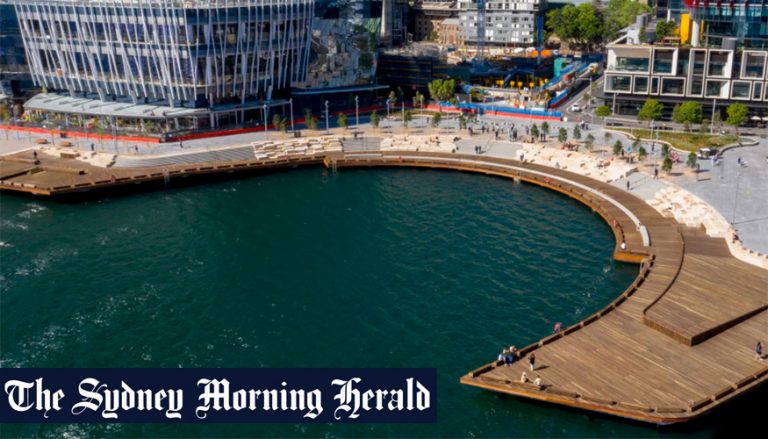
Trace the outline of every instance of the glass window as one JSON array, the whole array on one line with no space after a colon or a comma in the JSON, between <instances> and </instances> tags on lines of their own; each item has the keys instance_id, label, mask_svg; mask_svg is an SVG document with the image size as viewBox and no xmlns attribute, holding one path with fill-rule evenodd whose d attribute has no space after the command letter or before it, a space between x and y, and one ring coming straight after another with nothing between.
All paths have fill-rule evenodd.
<instances>
[{"instance_id":1,"label":"glass window","mask_svg":"<svg viewBox=\"0 0 768 439\"><path fill-rule=\"evenodd\" d=\"M744 76L742 77L749 78L763 78L764 72L765 54L755 54L749 53L745 55Z\"/></svg>"},{"instance_id":2,"label":"glass window","mask_svg":"<svg viewBox=\"0 0 768 439\"><path fill-rule=\"evenodd\" d=\"M672 73L673 57L673 51L657 50L654 54L654 62L653 73L670 74Z\"/></svg>"},{"instance_id":3,"label":"glass window","mask_svg":"<svg viewBox=\"0 0 768 439\"><path fill-rule=\"evenodd\" d=\"M684 94L684 79L680 78L663 78L662 83L662 94L667 95L671 94L682 95Z\"/></svg>"},{"instance_id":4,"label":"glass window","mask_svg":"<svg viewBox=\"0 0 768 439\"><path fill-rule=\"evenodd\" d=\"M650 61L647 57L643 58L644 57L616 57L616 63L615 70L623 71L640 72L649 72L649 65Z\"/></svg>"},{"instance_id":5,"label":"glass window","mask_svg":"<svg viewBox=\"0 0 768 439\"><path fill-rule=\"evenodd\" d=\"M608 79L608 91L618 91L631 92L631 76L610 76Z\"/></svg>"},{"instance_id":6,"label":"glass window","mask_svg":"<svg viewBox=\"0 0 768 439\"><path fill-rule=\"evenodd\" d=\"M713 80L709 80L706 84L705 97L710 97L714 98L725 97L727 96L727 89L728 81Z\"/></svg>"},{"instance_id":7,"label":"glass window","mask_svg":"<svg viewBox=\"0 0 768 439\"><path fill-rule=\"evenodd\" d=\"M710 57L708 69L708 76L725 76L726 72L726 68L728 59L728 53L723 53L711 52Z\"/></svg>"},{"instance_id":8,"label":"glass window","mask_svg":"<svg viewBox=\"0 0 768 439\"><path fill-rule=\"evenodd\" d=\"M659 83L659 79L658 77L654 77L652 78L651 87L651 94L658 94Z\"/></svg>"},{"instance_id":9,"label":"glass window","mask_svg":"<svg viewBox=\"0 0 768 439\"><path fill-rule=\"evenodd\" d=\"M703 80L700 78L695 78L691 80L690 92L688 92L692 95L700 96L702 95L703 87Z\"/></svg>"},{"instance_id":10,"label":"glass window","mask_svg":"<svg viewBox=\"0 0 768 439\"><path fill-rule=\"evenodd\" d=\"M635 80L635 84L634 93L647 93L648 91L648 78L646 77L636 77Z\"/></svg>"},{"instance_id":11,"label":"glass window","mask_svg":"<svg viewBox=\"0 0 768 439\"><path fill-rule=\"evenodd\" d=\"M732 98L737 99L749 99L750 95L750 82L734 81L732 85L732 90L731 94Z\"/></svg>"},{"instance_id":12,"label":"glass window","mask_svg":"<svg viewBox=\"0 0 768 439\"><path fill-rule=\"evenodd\" d=\"M757 101L761 99L762 89L761 85L758 83L756 83L753 89L753 94L752 99Z\"/></svg>"}]
</instances>

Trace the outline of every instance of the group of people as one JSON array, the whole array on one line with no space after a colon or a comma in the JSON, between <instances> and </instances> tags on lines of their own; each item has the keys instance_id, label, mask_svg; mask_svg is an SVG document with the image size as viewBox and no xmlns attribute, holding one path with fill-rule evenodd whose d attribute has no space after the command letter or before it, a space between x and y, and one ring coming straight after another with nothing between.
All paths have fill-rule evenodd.
<instances>
[{"instance_id":1,"label":"group of people","mask_svg":"<svg viewBox=\"0 0 768 439\"><path fill-rule=\"evenodd\" d=\"M521 357L516 347L511 345L509 349L503 349L499 355L497 360L504 363L508 367L512 365L515 362L521 359ZM536 358L534 352L532 352L527 356L531 372L535 370L535 362Z\"/></svg>"}]
</instances>

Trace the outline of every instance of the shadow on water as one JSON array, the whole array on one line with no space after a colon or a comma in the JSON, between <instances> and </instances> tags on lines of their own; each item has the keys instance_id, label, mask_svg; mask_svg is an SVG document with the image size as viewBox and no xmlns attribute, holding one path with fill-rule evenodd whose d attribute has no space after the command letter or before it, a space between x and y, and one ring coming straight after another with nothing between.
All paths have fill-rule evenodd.
<instances>
[{"instance_id":1,"label":"shadow on water","mask_svg":"<svg viewBox=\"0 0 768 439\"><path fill-rule=\"evenodd\" d=\"M515 402L559 413L582 417L589 421L617 423L654 430L662 436L695 435L703 434L709 437L734 437L734 433L740 430L738 426L754 426L757 420L765 416L765 403L768 399L768 386L761 385L746 394L731 400L720 406L716 409L690 421L666 425L658 425L582 409L504 394L491 392L483 391L485 398L497 400L492 403L502 404Z\"/></svg>"}]
</instances>

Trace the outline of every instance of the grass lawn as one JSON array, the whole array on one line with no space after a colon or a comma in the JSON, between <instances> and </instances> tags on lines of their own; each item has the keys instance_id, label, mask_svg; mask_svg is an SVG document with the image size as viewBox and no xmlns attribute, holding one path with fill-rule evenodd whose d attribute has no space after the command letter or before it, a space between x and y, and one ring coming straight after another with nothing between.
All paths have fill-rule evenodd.
<instances>
[{"instance_id":1,"label":"grass lawn","mask_svg":"<svg viewBox=\"0 0 768 439\"><path fill-rule=\"evenodd\" d=\"M701 148L709 147L712 148L719 148L737 141L737 137L733 135L717 135L705 134L694 132L687 133L681 132L659 131L654 131L654 139L658 133L658 140L670 142L675 148L694 152ZM618 129L616 130L630 133L645 139L651 138L651 134L650 130L644 129L626 129Z\"/></svg>"}]
</instances>

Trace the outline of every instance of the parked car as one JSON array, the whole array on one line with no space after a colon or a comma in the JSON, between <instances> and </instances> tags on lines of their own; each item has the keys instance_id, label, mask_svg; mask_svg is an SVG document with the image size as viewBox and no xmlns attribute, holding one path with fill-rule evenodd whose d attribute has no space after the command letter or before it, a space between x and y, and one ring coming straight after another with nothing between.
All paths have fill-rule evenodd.
<instances>
[{"instance_id":1,"label":"parked car","mask_svg":"<svg viewBox=\"0 0 768 439\"><path fill-rule=\"evenodd\" d=\"M569 111L574 112L580 112L582 111L581 107L577 104L573 104L569 109Z\"/></svg>"}]
</instances>

